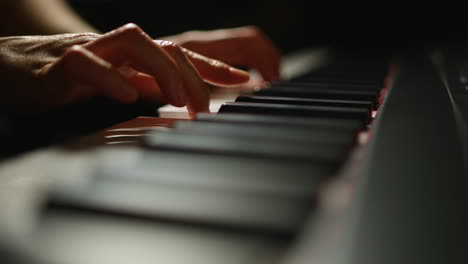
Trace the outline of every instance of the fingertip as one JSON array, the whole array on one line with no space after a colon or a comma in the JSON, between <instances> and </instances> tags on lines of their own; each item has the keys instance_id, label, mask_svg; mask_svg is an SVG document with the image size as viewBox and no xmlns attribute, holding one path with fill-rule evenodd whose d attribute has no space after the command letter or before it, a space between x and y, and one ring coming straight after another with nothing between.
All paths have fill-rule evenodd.
<instances>
[{"instance_id":1,"label":"fingertip","mask_svg":"<svg viewBox=\"0 0 468 264\"><path fill-rule=\"evenodd\" d=\"M240 83L244 83L249 81L250 79L250 74L247 72L233 67L229 67L229 73L237 78L237 79Z\"/></svg>"},{"instance_id":2,"label":"fingertip","mask_svg":"<svg viewBox=\"0 0 468 264\"><path fill-rule=\"evenodd\" d=\"M210 112L209 105L209 100L207 104L200 105L188 104L187 103L187 108L189 115L192 119L196 116L197 113L208 113Z\"/></svg>"},{"instance_id":3,"label":"fingertip","mask_svg":"<svg viewBox=\"0 0 468 264\"><path fill-rule=\"evenodd\" d=\"M184 102L176 100L170 100L169 103L174 106L177 107L183 107L187 105L186 102Z\"/></svg>"},{"instance_id":4,"label":"fingertip","mask_svg":"<svg viewBox=\"0 0 468 264\"><path fill-rule=\"evenodd\" d=\"M170 104L176 107L182 107L186 106L186 103L176 102L170 102Z\"/></svg>"}]
</instances>

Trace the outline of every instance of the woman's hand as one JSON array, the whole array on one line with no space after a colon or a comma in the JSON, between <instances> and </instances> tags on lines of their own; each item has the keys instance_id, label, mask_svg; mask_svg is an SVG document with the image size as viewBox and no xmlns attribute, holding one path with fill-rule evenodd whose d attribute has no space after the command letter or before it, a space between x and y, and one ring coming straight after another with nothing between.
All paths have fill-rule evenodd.
<instances>
[{"instance_id":1,"label":"woman's hand","mask_svg":"<svg viewBox=\"0 0 468 264\"><path fill-rule=\"evenodd\" d=\"M139 99L169 103L177 106L187 106L191 112L208 111L209 101L209 89L205 81L219 85L234 85L246 82L249 78L248 73L231 67L225 63L209 58L169 41L154 41L137 26L132 23L105 34L71 34L47 36L14 37L0 38L0 81L2 94L0 103L11 111L36 111L65 105L99 95L107 96L123 103L131 103Z\"/></svg>"},{"instance_id":2,"label":"woman's hand","mask_svg":"<svg viewBox=\"0 0 468 264\"><path fill-rule=\"evenodd\" d=\"M266 81L270 82L280 80L280 70L281 54L270 39L258 28L253 26L246 26L237 28L208 31L190 31L177 35L164 38L173 41L183 47L212 58L237 66L243 66L257 70Z\"/></svg>"}]
</instances>

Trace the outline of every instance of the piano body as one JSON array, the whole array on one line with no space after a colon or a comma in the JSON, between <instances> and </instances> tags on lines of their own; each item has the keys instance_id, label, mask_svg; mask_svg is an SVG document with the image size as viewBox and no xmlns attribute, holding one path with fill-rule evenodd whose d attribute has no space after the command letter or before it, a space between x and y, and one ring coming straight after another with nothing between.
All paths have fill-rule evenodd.
<instances>
[{"instance_id":1,"label":"piano body","mask_svg":"<svg viewBox=\"0 0 468 264\"><path fill-rule=\"evenodd\" d=\"M464 62L460 53L451 54L445 50L389 53L371 49L361 52L333 49L316 49L306 55L292 56L287 65L288 79L265 89L233 95L212 114L201 114L191 121L175 118L140 117L70 143L38 150L4 161L1 165L0 255L3 263L245 263L322 263L357 264L415 263L466 263L466 204L468 92L463 81ZM304 62L314 69L294 75L294 71L301 70Z\"/></svg>"}]
</instances>

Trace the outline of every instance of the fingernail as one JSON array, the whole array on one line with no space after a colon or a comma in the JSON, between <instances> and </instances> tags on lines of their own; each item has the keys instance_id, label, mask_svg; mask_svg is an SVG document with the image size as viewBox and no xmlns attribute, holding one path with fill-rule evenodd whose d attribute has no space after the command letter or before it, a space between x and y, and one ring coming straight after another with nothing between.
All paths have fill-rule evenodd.
<instances>
[{"instance_id":1,"label":"fingernail","mask_svg":"<svg viewBox=\"0 0 468 264\"><path fill-rule=\"evenodd\" d=\"M246 81L250 79L250 74L247 72L233 67L229 67L230 72L233 74L237 75L241 75L242 77L246 79Z\"/></svg>"}]
</instances>

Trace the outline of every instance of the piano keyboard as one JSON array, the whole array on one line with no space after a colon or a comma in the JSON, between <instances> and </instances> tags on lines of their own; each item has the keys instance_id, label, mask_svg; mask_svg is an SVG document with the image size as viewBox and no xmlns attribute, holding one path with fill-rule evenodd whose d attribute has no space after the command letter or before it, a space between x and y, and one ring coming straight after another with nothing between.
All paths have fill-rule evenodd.
<instances>
[{"instance_id":1,"label":"piano keyboard","mask_svg":"<svg viewBox=\"0 0 468 264\"><path fill-rule=\"evenodd\" d=\"M381 94L389 71L390 57L383 56L351 58L338 56L331 64L260 90L242 93L221 104L215 113L198 114L194 121L180 120L167 130L154 129L148 132L143 139L144 148L130 166L116 163L102 165L90 182L77 186L62 186L55 191L51 200L53 205L127 215L152 219L208 226L275 233L290 235L302 227L306 218L313 210L321 184L334 177L347 160L355 147L363 143L360 136L368 132L375 112L379 107Z\"/></svg>"}]
</instances>

